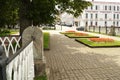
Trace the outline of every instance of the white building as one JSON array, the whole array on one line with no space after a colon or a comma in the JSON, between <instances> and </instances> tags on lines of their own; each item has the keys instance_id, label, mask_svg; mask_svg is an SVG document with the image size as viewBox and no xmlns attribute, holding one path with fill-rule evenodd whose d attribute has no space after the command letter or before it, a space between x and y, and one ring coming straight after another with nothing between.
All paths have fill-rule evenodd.
<instances>
[{"instance_id":1,"label":"white building","mask_svg":"<svg viewBox=\"0 0 120 80\"><path fill-rule=\"evenodd\" d=\"M97 1L93 1L90 3L94 4L83 11L82 15L77 18L74 19L74 22L76 26L100 26L104 27L105 26L109 26L113 25L119 27L120 25L120 3L118 2L105 2Z\"/></svg>"},{"instance_id":2,"label":"white building","mask_svg":"<svg viewBox=\"0 0 120 80\"><path fill-rule=\"evenodd\" d=\"M67 14L66 12L64 13L60 16L61 20L61 22L62 22L68 25L73 25L74 18L72 14Z\"/></svg>"}]
</instances>

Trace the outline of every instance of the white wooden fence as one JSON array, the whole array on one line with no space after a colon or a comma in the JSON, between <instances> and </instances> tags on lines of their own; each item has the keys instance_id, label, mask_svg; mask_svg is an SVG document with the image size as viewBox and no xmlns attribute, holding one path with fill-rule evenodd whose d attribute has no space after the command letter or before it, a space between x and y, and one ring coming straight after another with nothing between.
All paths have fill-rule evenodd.
<instances>
[{"instance_id":1,"label":"white wooden fence","mask_svg":"<svg viewBox=\"0 0 120 80\"><path fill-rule=\"evenodd\" d=\"M19 50L17 52L17 50L20 46L19 42L21 38L22 37L17 38L17 39L14 37L10 38L6 37L4 38L0 38L1 43L5 50L5 54L6 54L5 56L3 51L0 51L0 80L33 80L34 78L34 61L33 57L34 59L33 54L33 41L30 41L27 45L23 47ZM10 57L9 58L9 53L11 49L13 53L14 54ZM16 45L14 46L13 47L13 43L14 41ZM5 43L7 42L8 44Z\"/></svg>"},{"instance_id":2,"label":"white wooden fence","mask_svg":"<svg viewBox=\"0 0 120 80\"><path fill-rule=\"evenodd\" d=\"M0 41L2 46L4 47L6 56L9 57L10 53L11 50L12 54L16 53L17 49L20 48L20 44L19 44L21 37L0 37ZM15 45L14 46L14 44L15 44Z\"/></svg>"}]
</instances>

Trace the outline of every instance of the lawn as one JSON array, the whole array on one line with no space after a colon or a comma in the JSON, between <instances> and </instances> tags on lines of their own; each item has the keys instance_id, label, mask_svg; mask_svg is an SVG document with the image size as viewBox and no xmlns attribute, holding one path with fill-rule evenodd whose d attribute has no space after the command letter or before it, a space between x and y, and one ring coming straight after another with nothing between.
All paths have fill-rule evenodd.
<instances>
[{"instance_id":1,"label":"lawn","mask_svg":"<svg viewBox=\"0 0 120 80\"><path fill-rule=\"evenodd\" d=\"M49 50L50 42L50 36L49 32L45 32L43 33L44 35L44 48L45 50Z\"/></svg>"},{"instance_id":2,"label":"lawn","mask_svg":"<svg viewBox=\"0 0 120 80\"><path fill-rule=\"evenodd\" d=\"M92 41L88 38L76 38L75 40L83 44L92 48L105 47L120 47L120 41L115 40L113 41L107 41L109 42L105 41L103 42L97 41L99 42L93 41Z\"/></svg>"}]
</instances>

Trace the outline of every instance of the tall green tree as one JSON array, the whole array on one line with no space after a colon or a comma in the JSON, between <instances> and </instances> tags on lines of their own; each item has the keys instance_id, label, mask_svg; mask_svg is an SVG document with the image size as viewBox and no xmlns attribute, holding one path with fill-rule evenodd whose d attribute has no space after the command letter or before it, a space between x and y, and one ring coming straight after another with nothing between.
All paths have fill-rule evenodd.
<instances>
[{"instance_id":1,"label":"tall green tree","mask_svg":"<svg viewBox=\"0 0 120 80\"><path fill-rule=\"evenodd\" d=\"M5 17L6 21L6 25L10 26L10 25L14 27L14 25L16 25L18 23L19 17L18 13L19 9L19 2L15 0L7 0L6 3L6 8L4 13L6 14Z\"/></svg>"},{"instance_id":2,"label":"tall green tree","mask_svg":"<svg viewBox=\"0 0 120 80\"><path fill-rule=\"evenodd\" d=\"M56 17L54 16L60 14L58 13L66 12L72 14L76 17L78 17L83 11L83 10L89 6L91 6L91 3L87 1L83 0L32 0L32 2L29 1L31 0L21 0L22 2L22 4L20 10L20 16L21 14L20 19L21 28L20 32L21 31L20 33L22 34L23 30L27 27L31 25L32 22L34 25L45 24L54 22L54 21Z\"/></svg>"},{"instance_id":3,"label":"tall green tree","mask_svg":"<svg viewBox=\"0 0 120 80\"><path fill-rule=\"evenodd\" d=\"M19 18L20 28L20 35L21 35L24 29L29 26L33 24L33 25L37 25L44 24L53 23L56 18L56 15L58 15L63 12L66 12L72 14L76 17L80 15L84 9L91 5L91 3L84 0L31 0L33 1L29 0L0 0L0 25L9 25L13 24L12 25L16 24L16 21L17 23Z\"/></svg>"},{"instance_id":4,"label":"tall green tree","mask_svg":"<svg viewBox=\"0 0 120 80\"><path fill-rule=\"evenodd\" d=\"M13 25L17 24L17 22L19 18L18 14L19 6L17 5L19 5L18 1L14 0L0 0L0 27L2 27L6 25L9 25L7 26L11 25L15 26Z\"/></svg>"},{"instance_id":5,"label":"tall green tree","mask_svg":"<svg viewBox=\"0 0 120 80\"><path fill-rule=\"evenodd\" d=\"M4 12L5 8L6 0L0 0L0 27L3 27L5 24L5 18L4 15L5 17Z\"/></svg>"}]
</instances>

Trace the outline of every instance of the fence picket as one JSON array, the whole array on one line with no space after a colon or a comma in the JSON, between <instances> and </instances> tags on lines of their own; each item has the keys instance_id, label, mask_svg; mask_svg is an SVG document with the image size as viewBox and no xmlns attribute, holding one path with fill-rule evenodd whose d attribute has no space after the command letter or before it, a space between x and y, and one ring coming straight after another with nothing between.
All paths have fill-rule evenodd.
<instances>
[{"instance_id":1,"label":"fence picket","mask_svg":"<svg viewBox=\"0 0 120 80\"><path fill-rule=\"evenodd\" d=\"M20 51L22 52L14 58L6 67L7 69L6 68L7 76L7 80L33 80L34 76L34 71L33 73L34 69L33 54L33 49L32 51L33 47L32 49L33 45L33 42L31 42L27 47L22 50L24 51Z\"/></svg>"}]
</instances>

